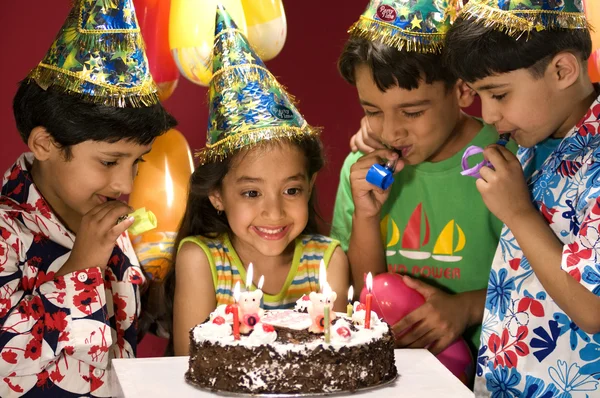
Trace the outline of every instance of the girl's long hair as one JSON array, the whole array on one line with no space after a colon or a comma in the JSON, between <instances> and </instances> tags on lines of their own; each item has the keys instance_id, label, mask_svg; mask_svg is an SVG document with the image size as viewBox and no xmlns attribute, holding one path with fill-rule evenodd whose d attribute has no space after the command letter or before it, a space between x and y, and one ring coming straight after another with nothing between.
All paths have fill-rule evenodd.
<instances>
[{"instance_id":1,"label":"girl's long hair","mask_svg":"<svg viewBox=\"0 0 600 398\"><path fill-rule=\"evenodd\" d=\"M226 232L232 233L225 213L218 214L209 199L210 193L221 188L222 181L229 171L233 161L238 156L244 156L248 150L243 150L220 162L204 164L196 168L190 179L188 198L185 211L174 243L171 263L163 285L164 318L161 322L169 334L169 342L165 355L174 355L173 346L173 309L176 284L176 267L177 251L182 240L187 237L201 235L207 237L214 237ZM305 155L309 180L316 173L321 170L325 162L322 144L319 138L312 138L299 141L286 139L267 141L249 149L271 150L274 146L290 144L299 147ZM320 219L316 207L316 190L314 186L308 204L308 220L302 234L311 234L318 233Z\"/></svg>"}]
</instances>

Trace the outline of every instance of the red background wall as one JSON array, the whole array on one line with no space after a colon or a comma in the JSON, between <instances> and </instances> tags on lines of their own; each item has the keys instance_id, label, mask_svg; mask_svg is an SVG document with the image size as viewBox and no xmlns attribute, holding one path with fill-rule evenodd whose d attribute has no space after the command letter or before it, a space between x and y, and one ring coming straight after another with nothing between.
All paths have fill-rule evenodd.
<instances>
[{"instance_id":1,"label":"red background wall","mask_svg":"<svg viewBox=\"0 0 600 398\"><path fill-rule=\"evenodd\" d=\"M267 63L268 67L299 101L299 108L310 124L324 127L323 139L329 163L318 178L320 210L326 220L330 221L341 165L349 149L348 140L357 129L362 114L354 89L342 80L336 70L336 61L347 37L346 29L355 21L366 6L367 0L324 1L314 0L284 0L288 27L288 35L284 48L277 58ZM0 119L2 130L0 144L0 172L6 170L20 153L26 150L14 126L12 102L18 83L42 58L62 25L70 7L71 0L31 1L14 1L0 13L0 25L3 29L0 39L2 54L0 65ZM172 97L165 102L165 106L179 121L178 129L185 135L192 149L201 148L205 142L207 118L206 89L180 78L179 84Z\"/></svg>"},{"instance_id":2,"label":"red background wall","mask_svg":"<svg viewBox=\"0 0 600 398\"><path fill-rule=\"evenodd\" d=\"M322 214L329 221L333 205L339 170L348 149L348 139L357 128L361 113L353 88L345 83L337 74L336 61L346 37L346 30L365 8L365 1L324 2L313 0L290 0L284 2L288 21L288 35L284 48L277 58L267 63L268 67L299 101L299 108L310 124L324 127L323 139L327 150L328 160L327 168L320 174L318 186ZM2 124L2 138L0 142L0 171L6 170L20 153L26 150L14 126L12 102L19 81L41 60L62 25L70 7L70 0L59 0L47 1L14 1L0 13L0 25L5 29L0 38L0 46L3 50L0 78L0 120ZM172 97L165 101L165 106L179 121L178 129L185 135L192 149L201 148L205 142L207 115L206 89L180 78L179 84Z\"/></svg>"},{"instance_id":3,"label":"red background wall","mask_svg":"<svg viewBox=\"0 0 600 398\"><path fill-rule=\"evenodd\" d=\"M267 63L268 67L299 101L299 109L311 125L324 127L323 139L329 162L319 177L318 184L321 214L330 222L342 162L349 151L348 140L357 129L362 114L354 89L343 81L337 73L336 61L347 37L346 30L355 21L366 6L367 0L322 1L318 0L284 0L288 24L288 37L284 48L277 58ZM0 172L6 170L14 161L19 154L27 149L17 133L12 112L12 100L17 88L17 84L42 58L62 25L70 7L71 0L36 0L32 1L14 1L0 13L0 25L3 29L0 39L2 53L0 64L0 122L2 127L0 139ZM179 121L178 129L185 135L192 149L198 149L204 146L207 120L206 89L180 78L179 85L172 97L165 102L165 106ZM139 356L161 356L165 345L150 336L139 349Z\"/></svg>"}]
</instances>

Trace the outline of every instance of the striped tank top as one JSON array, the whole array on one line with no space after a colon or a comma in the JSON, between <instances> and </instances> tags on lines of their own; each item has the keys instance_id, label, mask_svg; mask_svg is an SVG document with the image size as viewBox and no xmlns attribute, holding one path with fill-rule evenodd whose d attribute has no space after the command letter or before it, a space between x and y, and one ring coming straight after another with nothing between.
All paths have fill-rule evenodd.
<instances>
[{"instance_id":1,"label":"striped tank top","mask_svg":"<svg viewBox=\"0 0 600 398\"><path fill-rule=\"evenodd\" d=\"M278 309L289 309L294 308L295 302L305 294L319 290L319 283L318 279L320 263L322 258L327 268L334 250L339 246L339 241L320 235L302 235L295 239L295 249L291 268L284 284L279 293L275 295L263 294L263 308L267 310ZM233 288L238 280L243 288L245 284L246 276L246 270L234 249L227 233L214 238L209 238L202 236L191 236L182 240L179 248L186 242L193 242L203 249L209 261L216 295L217 305L234 303L233 294Z\"/></svg>"}]
</instances>

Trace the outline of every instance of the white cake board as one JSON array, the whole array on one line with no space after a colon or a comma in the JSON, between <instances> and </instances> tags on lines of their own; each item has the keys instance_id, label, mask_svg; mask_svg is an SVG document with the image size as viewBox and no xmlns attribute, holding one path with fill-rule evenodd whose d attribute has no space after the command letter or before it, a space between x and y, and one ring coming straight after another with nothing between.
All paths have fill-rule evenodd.
<instances>
[{"instance_id":1,"label":"white cake board","mask_svg":"<svg viewBox=\"0 0 600 398\"><path fill-rule=\"evenodd\" d=\"M219 395L198 389L188 384L184 379L184 375L188 367L188 357L167 357L163 358L115 359L112 362L112 379L114 395L118 398L174 397L181 398L215 398ZM424 349L395 349L396 364L400 376L390 385L372 390L344 395L336 394L335 398L345 396L351 397L406 398L441 397L448 398L459 398L474 397L473 393L466 387L428 351Z\"/></svg>"}]
</instances>

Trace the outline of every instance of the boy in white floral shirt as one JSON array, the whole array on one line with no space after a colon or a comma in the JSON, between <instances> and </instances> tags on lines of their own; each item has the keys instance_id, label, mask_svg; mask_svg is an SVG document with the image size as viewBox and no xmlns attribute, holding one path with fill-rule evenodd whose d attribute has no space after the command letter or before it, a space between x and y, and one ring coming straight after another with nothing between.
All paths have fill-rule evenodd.
<instances>
[{"instance_id":1,"label":"boy in white floral shirt","mask_svg":"<svg viewBox=\"0 0 600 398\"><path fill-rule=\"evenodd\" d=\"M591 40L581 0L537 1L471 0L447 35L448 63L482 98L484 121L495 125L499 133L510 133L521 147L517 157L497 144L487 148L484 154L494 167L483 167L477 186L488 208L505 224L493 264L489 280L475 387L476 396L509 397L591 397L600 394L600 246L600 97L600 89L590 82L586 67L591 51Z\"/></svg>"},{"instance_id":2,"label":"boy in white floral shirt","mask_svg":"<svg viewBox=\"0 0 600 398\"><path fill-rule=\"evenodd\" d=\"M148 66L134 11L129 0L107 1L76 1L66 22L46 56L21 84L13 102L18 130L31 152L22 155L4 175L0 199L0 348L0 397L50 397L111 396L109 377L110 358L135 357L138 319L140 313L140 291L145 281L126 231L133 223L132 217L121 219L132 210L118 197L130 193L138 162L150 151L153 140L173 126L176 122L160 105Z\"/></svg>"}]
</instances>

